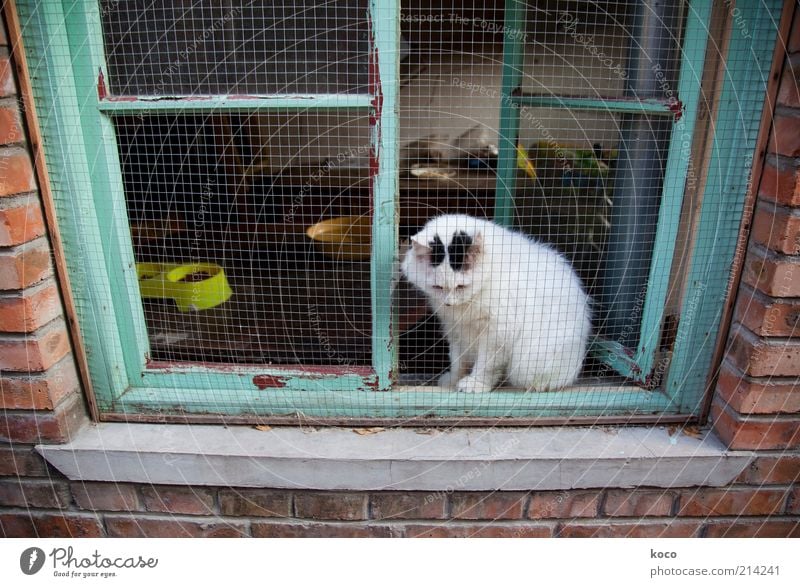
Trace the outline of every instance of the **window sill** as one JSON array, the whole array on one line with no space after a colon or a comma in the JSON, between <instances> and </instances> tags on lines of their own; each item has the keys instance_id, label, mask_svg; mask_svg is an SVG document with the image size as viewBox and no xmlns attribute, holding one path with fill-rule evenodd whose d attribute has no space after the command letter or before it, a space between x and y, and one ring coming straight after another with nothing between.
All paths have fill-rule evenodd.
<instances>
[{"instance_id":1,"label":"window sill","mask_svg":"<svg viewBox=\"0 0 800 587\"><path fill-rule=\"evenodd\" d=\"M728 452L710 432L698 439L676 432L671 436L664 427L489 429L431 430L391 429L365 434L342 428L308 429L278 427L263 431L248 427L191 425L104 423L83 429L69 444L37 446L43 457L71 480L242 487L301 488L328 490L556 490L578 488L650 486L654 487L723 486L735 479L752 460L751 453Z\"/></svg>"}]
</instances>

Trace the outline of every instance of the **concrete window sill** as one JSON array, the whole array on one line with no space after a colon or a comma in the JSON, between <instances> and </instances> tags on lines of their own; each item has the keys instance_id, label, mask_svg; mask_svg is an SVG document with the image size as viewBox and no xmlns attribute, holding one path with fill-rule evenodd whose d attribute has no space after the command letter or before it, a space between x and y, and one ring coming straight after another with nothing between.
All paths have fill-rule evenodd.
<instances>
[{"instance_id":1,"label":"concrete window sill","mask_svg":"<svg viewBox=\"0 0 800 587\"><path fill-rule=\"evenodd\" d=\"M438 430L390 429L360 435L352 429L334 428L309 429L277 427L264 431L249 427L189 425L103 423L83 429L69 444L37 446L44 458L72 480L165 484L339 490L559 490L571 488L725 486L738 476L754 457L749 453L727 451L711 433L696 438L661 427L545 428L520 429L502 428Z\"/></svg>"}]
</instances>

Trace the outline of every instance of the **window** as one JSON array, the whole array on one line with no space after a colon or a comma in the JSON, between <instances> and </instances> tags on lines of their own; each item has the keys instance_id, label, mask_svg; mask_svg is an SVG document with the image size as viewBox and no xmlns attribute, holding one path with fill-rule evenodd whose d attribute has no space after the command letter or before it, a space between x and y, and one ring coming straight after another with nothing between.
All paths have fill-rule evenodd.
<instances>
[{"instance_id":1,"label":"window","mask_svg":"<svg viewBox=\"0 0 800 587\"><path fill-rule=\"evenodd\" d=\"M506 423L588 418L665 417L684 420L699 415L746 190L765 83L748 61L770 62L778 2L770 1L768 11L742 6L736 21L728 4L712 9L712 2L478 2L457 6L351 0L322 4L300 0L283 3L65 1L61 3L19 2L49 168L98 409L104 418L241 417L414 420L426 416L449 420L504 418ZM568 258L594 301L593 337L581 376L572 386L544 393L505 388L482 394L465 394L431 385L447 365L447 342L425 299L399 276L398 261L410 238L428 218L442 212L488 217L551 244ZM717 77L717 26L728 22L724 74Z\"/></svg>"}]
</instances>

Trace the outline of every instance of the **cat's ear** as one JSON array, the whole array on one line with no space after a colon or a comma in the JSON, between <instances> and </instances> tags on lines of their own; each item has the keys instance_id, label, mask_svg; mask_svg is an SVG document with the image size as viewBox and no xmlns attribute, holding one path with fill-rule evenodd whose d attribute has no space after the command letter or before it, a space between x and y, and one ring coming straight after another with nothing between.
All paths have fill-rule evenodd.
<instances>
[{"instance_id":1,"label":"cat's ear","mask_svg":"<svg viewBox=\"0 0 800 587\"><path fill-rule=\"evenodd\" d=\"M418 239L417 235L411 237L412 248L415 255L419 257L428 256L431 251L430 247L426 244Z\"/></svg>"},{"instance_id":2,"label":"cat's ear","mask_svg":"<svg viewBox=\"0 0 800 587\"><path fill-rule=\"evenodd\" d=\"M473 267L482 254L483 252L483 237L481 232L477 232L472 239L472 242L467 251L465 263L465 266L467 270Z\"/></svg>"}]
</instances>

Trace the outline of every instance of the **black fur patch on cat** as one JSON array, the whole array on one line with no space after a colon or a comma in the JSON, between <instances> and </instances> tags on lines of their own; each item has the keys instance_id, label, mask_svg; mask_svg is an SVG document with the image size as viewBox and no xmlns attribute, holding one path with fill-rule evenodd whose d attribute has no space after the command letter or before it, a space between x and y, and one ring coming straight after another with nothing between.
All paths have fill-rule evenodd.
<instances>
[{"instance_id":1,"label":"black fur patch on cat","mask_svg":"<svg viewBox=\"0 0 800 587\"><path fill-rule=\"evenodd\" d=\"M473 239L463 231L454 234L451 242L447 249L450 265L454 271L460 271L464 270L468 259L469 248L473 243Z\"/></svg>"},{"instance_id":2,"label":"black fur patch on cat","mask_svg":"<svg viewBox=\"0 0 800 587\"><path fill-rule=\"evenodd\" d=\"M433 240L429 244L431 251L430 255L431 265L435 267L442 263L445 257L445 252L444 245L440 239L438 235L435 235Z\"/></svg>"}]
</instances>

